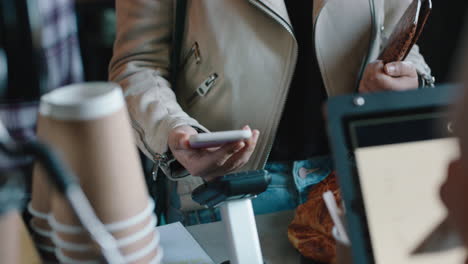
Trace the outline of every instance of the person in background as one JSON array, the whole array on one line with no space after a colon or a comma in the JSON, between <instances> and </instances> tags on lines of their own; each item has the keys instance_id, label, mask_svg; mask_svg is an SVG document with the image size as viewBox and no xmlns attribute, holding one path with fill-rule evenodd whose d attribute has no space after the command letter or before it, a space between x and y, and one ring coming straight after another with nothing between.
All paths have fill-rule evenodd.
<instances>
[{"instance_id":1,"label":"person in background","mask_svg":"<svg viewBox=\"0 0 468 264\"><path fill-rule=\"evenodd\" d=\"M169 222L180 221L187 225L210 222L219 219L218 211L201 207L191 200L191 192L206 180L238 170L255 170L265 168L272 176L270 187L253 201L255 213L260 214L292 209L305 201L309 188L326 178L333 170L328 148L322 106L327 97L358 91L363 92L416 89L432 79L430 69L415 45L405 61L384 64L376 59L399 19L411 1L407 0L375 0L299 1L295 0L207 1L188 1L184 35L178 64L177 81L169 83L173 75L171 61L175 21L174 12L175 0L116 0L117 36L114 47L114 54L109 67L109 80L120 83L124 90L138 146L169 177L167 213ZM191 149L188 143L189 136L201 132L251 128L255 128L251 139L223 145L216 149Z\"/></svg>"},{"instance_id":2,"label":"person in background","mask_svg":"<svg viewBox=\"0 0 468 264\"><path fill-rule=\"evenodd\" d=\"M79 46L76 19L73 0L37 0L33 1L16 0L12 1L2 1L1 5L0 30L1 35L0 40L1 55L0 68L0 120L14 140L18 142L33 141L36 137L36 126L40 96L56 88L69 84L83 81L83 71ZM9 215L15 221L21 218L19 214L23 213L23 219L27 224L31 216L24 208L26 204L31 198L32 175L33 159L28 157L11 157L0 151L0 190L3 190L3 201L9 204L2 209L6 210L12 206L11 201L16 199L16 211L12 211ZM32 251L19 252L19 260L34 261L38 256L31 257ZM24 226L17 221L16 225Z\"/></svg>"},{"instance_id":3,"label":"person in background","mask_svg":"<svg viewBox=\"0 0 468 264\"><path fill-rule=\"evenodd\" d=\"M69 84L83 81L83 71L79 46L75 11L73 0L52 0L18 1L14 0L15 8L10 10L11 5L3 5L1 10L5 13L18 12L15 26L22 25L29 19L29 25L25 26L28 30L17 30L9 33L6 27L7 23L3 23L4 36L1 40L6 54L6 64L2 65L1 69L7 69L8 74L2 85L5 90L0 98L0 119L4 124L11 136L17 141L27 141L35 139L35 129L37 118L40 95L62 86ZM32 161L27 158L13 159L0 152L0 169L22 171L31 175ZM21 57L32 53L30 49L35 49L36 61L40 66L35 68L31 63L31 58ZM14 41L18 39L31 39L32 45L19 45ZM46 80L44 84L40 84L38 79ZM25 67L34 70L26 72ZM27 9L32 9L29 17ZM29 33L33 36L24 36ZM36 80L31 83L27 80Z\"/></svg>"}]
</instances>

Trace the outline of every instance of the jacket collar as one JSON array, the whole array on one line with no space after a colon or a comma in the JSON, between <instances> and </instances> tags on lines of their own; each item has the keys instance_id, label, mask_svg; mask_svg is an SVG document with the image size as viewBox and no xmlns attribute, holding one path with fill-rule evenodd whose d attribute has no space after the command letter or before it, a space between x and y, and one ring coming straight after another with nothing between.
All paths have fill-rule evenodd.
<instances>
[{"instance_id":1,"label":"jacket collar","mask_svg":"<svg viewBox=\"0 0 468 264\"><path fill-rule=\"evenodd\" d=\"M313 0L313 18L315 22L321 10L324 6L328 0Z\"/></svg>"},{"instance_id":2,"label":"jacket collar","mask_svg":"<svg viewBox=\"0 0 468 264\"><path fill-rule=\"evenodd\" d=\"M289 18L284 0L252 0L258 2L262 4L269 9L274 13L285 21L290 25L291 25L290 19ZM315 21L320 11L328 0L313 0L313 13L314 21ZM295 0L298 1L308 1L306 0Z\"/></svg>"},{"instance_id":3,"label":"jacket collar","mask_svg":"<svg viewBox=\"0 0 468 264\"><path fill-rule=\"evenodd\" d=\"M283 20L288 23L289 26L291 26L291 23L289 18L284 0L251 0L249 1L256 2L257 2L261 4L267 8L276 15Z\"/></svg>"}]
</instances>

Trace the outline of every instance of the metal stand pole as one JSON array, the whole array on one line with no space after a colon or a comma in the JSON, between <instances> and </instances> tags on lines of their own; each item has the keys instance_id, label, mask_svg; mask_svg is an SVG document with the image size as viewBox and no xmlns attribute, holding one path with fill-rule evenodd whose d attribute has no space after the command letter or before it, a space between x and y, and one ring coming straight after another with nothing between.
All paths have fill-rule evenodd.
<instances>
[{"instance_id":1,"label":"metal stand pole","mask_svg":"<svg viewBox=\"0 0 468 264\"><path fill-rule=\"evenodd\" d=\"M257 229L252 206L251 199L242 199L238 200L234 200L224 203L221 207L221 217L227 231L229 244L230 260L230 264L243 264L247 263L252 264L263 264L263 259L260 246Z\"/></svg>"}]
</instances>

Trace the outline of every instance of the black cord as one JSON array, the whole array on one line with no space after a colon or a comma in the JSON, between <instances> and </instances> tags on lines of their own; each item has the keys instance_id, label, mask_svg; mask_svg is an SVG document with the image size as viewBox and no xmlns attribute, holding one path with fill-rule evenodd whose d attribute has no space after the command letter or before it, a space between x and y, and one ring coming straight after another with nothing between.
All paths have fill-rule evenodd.
<instances>
[{"instance_id":1,"label":"black cord","mask_svg":"<svg viewBox=\"0 0 468 264\"><path fill-rule=\"evenodd\" d=\"M23 208L25 201L25 196L26 198L24 187L24 183L21 177L5 177L7 178L2 177L0 184L0 217L10 211L15 210L20 210Z\"/></svg>"},{"instance_id":2,"label":"black cord","mask_svg":"<svg viewBox=\"0 0 468 264\"><path fill-rule=\"evenodd\" d=\"M123 263L124 259L119 250L115 239L105 228L101 221L97 217L92 208L88 200L82 190L76 178L53 151L53 150L43 143L35 141L24 143L5 143L0 141L0 149L10 155L17 156L31 155L35 157L49 175L49 180L55 185L56 189L60 192L67 198L80 221L90 235L99 245L105 258L108 263Z\"/></svg>"},{"instance_id":3,"label":"black cord","mask_svg":"<svg viewBox=\"0 0 468 264\"><path fill-rule=\"evenodd\" d=\"M67 189L74 185L78 185L77 179L64 164L58 157L49 147L42 143L38 142L26 142L28 143L12 144L8 144L0 143L0 149L10 155L15 156L23 156L28 155L36 157L40 163L49 174L50 176L49 178L61 193L65 194Z\"/></svg>"}]
</instances>

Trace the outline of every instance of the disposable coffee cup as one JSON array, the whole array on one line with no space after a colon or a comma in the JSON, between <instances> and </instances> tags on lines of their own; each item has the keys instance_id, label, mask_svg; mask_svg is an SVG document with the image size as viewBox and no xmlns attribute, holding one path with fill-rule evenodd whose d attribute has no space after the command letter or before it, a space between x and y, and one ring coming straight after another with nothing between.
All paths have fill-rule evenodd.
<instances>
[{"instance_id":1,"label":"disposable coffee cup","mask_svg":"<svg viewBox=\"0 0 468 264\"><path fill-rule=\"evenodd\" d=\"M84 83L63 87L43 96L40 105L40 114L43 118L48 119L48 131L50 135L49 143L58 151L64 161L78 177L83 190L90 201L100 220L104 223L122 221L135 215L142 211L147 204L148 196L140 163L121 89L117 84L109 83ZM54 215L60 222L77 226L80 223L66 200L60 195L53 196L53 205Z\"/></svg>"},{"instance_id":2,"label":"disposable coffee cup","mask_svg":"<svg viewBox=\"0 0 468 264\"><path fill-rule=\"evenodd\" d=\"M103 263L103 259L96 255L89 255L85 256L82 254L77 254L73 251L69 251L58 248L56 254L60 262L67 263L81 263L92 264L97 263L95 264ZM137 254L144 253L136 259L132 261L127 259L125 261L126 264L158 264L162 263L163 251L161 247L157 247L149 253L143 252L144 249L138 252L133 256L137 256Z\"/></svg>"},{"instance_id":3,"label":"disposable coffee cup","mask_svg":"<svg viewBox=\"0 0 468 264\"><path fill-rule=\"evenodd\" d=\"M36 162L33 167L31 200L28 205L27 210L32 217L28 224L32 231L33 238L34 242L44 261L48 261L52 262L56 261L55 256L55 248L50 238L51 228L48 223L47 218L51 211L52 186L49 180L49 176L40 164ZM52 135L48 129L51 127L48 125L49 120L39 115L37 125L37 139L46 142L50 142Z\"/></svg>"},{"instance_id":4,"label":"disposable coffee cup","mask_svg":"<svg viewBox=\"0 0 468 264\"><path fill-rule=\"evenodd\" d=\"M353 263L352 258L351 246L348 241L346 241L340 236L336 227L334 226L332 230L332 235L336 242L336 264L351 264Z\"/></svg>"},{"instance_id":5,"label":"disposable coffee cup","mask_svg":"<svg viewBox=\"0 0 468 264\"><path fill-rule=\"evenodd\" d=\"M34 242L41 256L45 261L52 262L56 262L55 253L55 246L51 239L52 230L48 222L48 218L49 214L38 211L33 208L33 204L31 200L27 207L28 212L32 215L31 219L29 221L29 226L31 230L31 234Z\"/></svg>"},{"instance_id":6,"label":"disposable coffee cup","mask_svg":"<svg viewBox=\"0 0 468 264\"><path fill-rule=\"evenodd\" d=\"M133 216L144 209L147 203L148 195L145 186L141 167L133 137L121 89L118 85L110 83L85 83L63 87L43 96L40 105L40 114L42 118L47 119L48 142L60 155L64 161L79 179L81 185L101 221L106 222L121 221ZM54 214L61 223L80 224L66 201L60 197L54 197L54 205L57 209ZM67 214L62 214L65 210Z\"/></svg>"},{"instance_id":7,"label":"disposable coffee cup","mask_svg":"<svg viewBox=\"0 0 468 264\"><path fill-rule=\"evenodd\" d=\"M155 261L163 258L159 255L162 251L159 249L159 242L160 238L156 228L157 220L152 211L154 207L150 206L151 211L142 215L147 217L144 221L132 221L109 224L105 226L108 231L114 230L110 233L117 237L116 241L119 249L127 263L143 264L146 263L160 263ZM50 217L50 222L53 229L52 239L57 247L57 256L61 262L67 262L74 261L99 262L100 257L99 250L97 246L80 226L69 226L59 223L52 217ZM120 227L126 228L128 230L134 230L125 236L118 237L115 233L122 235ZM130 229L127 225L131 223L136 223ZM139 226L138 230L133 227Z\"/></svg>"},{"instance_id":8,"label":"disposable coffee cup","mask_svg":"<svg viewBox=\"0 0 468 264\"><path fill-rule=\"evenodd\" d=\"M108 223L104 223L104 227L117 239L125 238L136 234L145 230L150 230L157 225L157 219L153 212L155 207L154 201L148 198L147 205L143 211L133 216L122 221ZM48 222L52 227L56 233L63 237L68 241L76 243L88 243L90 239L85 229L80 225L71 225L57 220L54 214L53 214L48 217Z\"/></svg>"},{"instance_id":9,"label":"disposable coffee cup","mask_svg":"<svg viewBox=\"0 0 468 264\"><path fill-rule=\"evenodd\" d=\"M94 242L86 231L80 226L64 226L63 224L60 226L70 228L70 230L75 230L79 232L68 232L63 229L55 229L54 231L59 238L64 241L72 243L81 244L90 244L94 243ZM138 236L138 234L142 233L146 234L155 229L156 225L152 226L155 221L148 217L148 219L146 219L141 223L140 223L135 226L129 227L124 230L120 231L116 231L112 232L108 230L116 240L126 239L129 237L134 237L136 234L139 238L145 235ZM149 229L150 224L152 229ZM129 244L128 242L123 245Z\"/></svg>"},{"instance_id":10,"label":"disposable coffee cup","mask_svg":"<svg viewBox=\"0 0 468 264\"><path fill-rule=\"evenodd\" d=\"M126 263L144 264L145 263L160 263L153 260L158 259L159 262L162 258L162 251L159 246L159 234L154 227L153 229L142 237L127 245L120 247L120 250ZM56 234L54 234L54 241L58 248L57 257L62 261L69 262L66 260L87 261L95 261L100 259L100 255L98 250L90 244L78 244L66 242ZM119 244L125 240L125 239L116 240ZM132 237L126 237L130 239Z\"/></svg>"},{"instance_id":11,"label":"disposable coffee cup","mask_svg":"<svg viewBox=\"0 0 468 264\"><path fill-rule=\"evenodd\" d=\"M31 201L28 206L28 210L34 218L44 219L44 215L48 215L51 210L51 197L52 191L50 182L49 177L43 168L40 164L36 162L33 167L32 186ZM51 142L53 135L50 130L51 128L49 123L49 119L39 115L37 125L37 139L46 142Z\"/></svg>"},{"instance_id":12,"label":"disposable coffee cup","mask_svg":"<svg viewBox=\"0 0 468 264\"><path fill-rule=\"evenodd\" d=\"M36 218L32 218L29 222L29 226L31 230L31 233L35 242L40 244L49 246L53 246L53 244L51 238L52 231L47 223L42 220Z\"/></svg>"},{"instance_id":13,"label":"disposable coffee cup","mask_svg":"<svg viewBox=\"0 0 468 264\"><path fill-rule=\"evenodd\" d=\"M132 252L140 247L149 241L147 241L152 233L156 232L157 219L151 212L143 221L136 223L132 226L122 227L125 229L117 229L114 227L120 227L115 225L109 224L104 227L111 233L116 240L117 245L122 252ZM54 229L53 235L53 239L56 245L65 249L69 249L73 251L82 251L83 248L90 249L94 247L94 242L81 226L70 226L59 223L51 217L51 224ZM158 244L159 242L159 233L157 233L158 237Z\"/></svg>"},{"instance_id":14,"label":"disposable coffee cup","mask_svg":"<svg viewBox=\"0 0 468 264\"><path fill-rule=\"evenodd\" d=\"M57 151L64 162L74 173L77 177L83 190L91 204L97 216L104 225L117 222L124 222L140 214L147 209L149 199L137 150L133 140L133 135L121 88L117 84L109 83L82 83L63 87L41 97L39 112L48 135L44 140ZM69 226L77 226L82 228L77 216L67 200L54 189L51 201L51 209L54 219L59 223ZM124 234L129 230L119 230Z\"/></svg>"}]
</instances>

